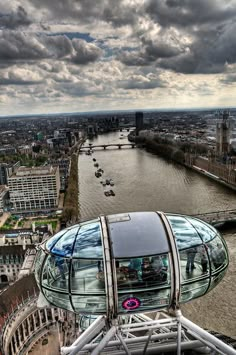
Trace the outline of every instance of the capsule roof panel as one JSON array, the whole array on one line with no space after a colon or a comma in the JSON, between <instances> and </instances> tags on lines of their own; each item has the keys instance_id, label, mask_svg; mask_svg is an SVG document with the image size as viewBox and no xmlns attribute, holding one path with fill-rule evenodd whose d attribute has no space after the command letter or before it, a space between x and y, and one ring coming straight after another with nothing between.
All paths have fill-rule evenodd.
<instances>
[{"instance_id":1,"label":"capsule roof panel","mask_svg":"<svg viewBox=\"0 0 236 355\"><path fill-rule=\"evenodd\" d=\"M100 223L98 219L97 220L93 220L88 223L81 223L81 225L76 225L60 232L50 239L46 244L46 248L53 254L63 257L84 258L102 258L102 253L101 230Z\"/></svg>"},{"instance_id":2,"label":"capsule roof panel","mask_svg":"<svg viewBox=\"0 0 236 355\"><path fill-rule=\"evenodd\" d=\"M193 217L180 215L170 214L165 214L170 224L175 237L177 245L179 250L183 250L187 248L199 245L203 243L206 243L214 239L218 233L214 227L208 224L203 221Z\"/></svg>"},{"instance_id":3,"label":"capsule roof panel","mask_svg":"<svg viewBox=\"0 0 236 355\"><path fill-rule=\"evenodd\" d=\"M111 241L111 246L114 258L125 258L145 256L165 253L169 251L169 248L165 230L159 216L156 212L131 212L133 213L111 215L107 217L109 230Z\"/></svg>"}]
</instances>

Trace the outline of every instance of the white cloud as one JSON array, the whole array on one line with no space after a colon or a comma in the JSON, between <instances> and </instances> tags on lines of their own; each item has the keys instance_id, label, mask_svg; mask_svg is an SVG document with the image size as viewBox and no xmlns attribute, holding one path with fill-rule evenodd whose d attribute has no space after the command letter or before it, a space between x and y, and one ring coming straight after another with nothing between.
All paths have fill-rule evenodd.
<instances>
[{"instance_id":1,"label":"white cloud","mask_svg":"<svg viewBox=\"0 0 236 355\"><path fill-rule=\"evenodd\" d=\"M235 39L236 1L191 0L187 1L173 0L60 0L56 1L42 0L13 0L0 3L0 107L2 113L17 113L44 111L66 111L75 110L142 108L194 106L211 106L218 103L234 106L236 74L236 44Z\"/></svg>"},{"instance_id":2,"label":"white cloud","mask_svg":"<svg viewBox=\"0 0 236 355\"><path fill-rule=\"evenodd\" d=\"M2 71L0 74L0 85L11 85L36 84L42 82L42 77L40 77L39 73L27 69L21 68L19 68L15 66L13 67L12 67L8 70Z\"/></svg>"}]
</instances>

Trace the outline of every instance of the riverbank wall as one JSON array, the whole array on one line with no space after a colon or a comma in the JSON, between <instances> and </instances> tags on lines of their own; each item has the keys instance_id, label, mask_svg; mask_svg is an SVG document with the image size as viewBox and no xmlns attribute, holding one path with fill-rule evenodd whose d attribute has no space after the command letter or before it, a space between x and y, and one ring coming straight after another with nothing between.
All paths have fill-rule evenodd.
<instances>
[{"instance_id":1,"label":"riverbank wall","mask_svg":"<svg viewBox=\"0 0 236 355\"><path fill-rule=\"evenodd\" d=\"M211 173L206 170L203 169L199 167L194 165L190 166L186 164L184 164L186 167L208 178L215 181L220 184L225 186L226 187L235 191L236 191L236 186L233 185L225 181L220 177Z\"/></svg>"},{"instance_id":2,"label":"riverbank wall","mask_svg":"<svg viewBox=\"0 0 236 355\"><path fill-rule=\"evenodd\" d=\"M76 146L71 153L71 164L70 173L67 190L66 189L63 212L60 220L61 226L61 230L69 225L74 224L78 222L79 210L79 189L78 168L79 150L81 146L84 142L82 139Z\"/></svg>"},{"instance_id":3,"label":"riverbank wall","mask_svg":"<svg viewBox=\"0 0 236 355\"><path fill-rule=\"evenodd\" d=\"M192 170L193 170L198 173L207 177L208 178L217 182L232 190L236 191L236 171L233 166L226 166L222 164L216 162L212 162L210 158L198 156L196 157L192 157L189 153L188 156L186 156L184 165Z\"/></svg>"}]
</instances>

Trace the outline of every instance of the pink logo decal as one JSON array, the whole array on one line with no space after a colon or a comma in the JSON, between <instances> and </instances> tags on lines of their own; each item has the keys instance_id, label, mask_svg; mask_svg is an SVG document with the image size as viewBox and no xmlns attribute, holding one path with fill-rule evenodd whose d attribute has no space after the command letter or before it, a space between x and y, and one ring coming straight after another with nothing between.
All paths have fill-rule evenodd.
<instances>
[{"instance_id":1,"label":"pink logo decal","mask_svg":"<svg viewBox=\"0 0 236 355\"><path fill-rule=\"evenodd\" d=\"M140 307L141 303L139 299L134 297L131 297L127 299L122 302L122 307L127 310L132 310L136 309Z\"/></svg>"}]
</instances>

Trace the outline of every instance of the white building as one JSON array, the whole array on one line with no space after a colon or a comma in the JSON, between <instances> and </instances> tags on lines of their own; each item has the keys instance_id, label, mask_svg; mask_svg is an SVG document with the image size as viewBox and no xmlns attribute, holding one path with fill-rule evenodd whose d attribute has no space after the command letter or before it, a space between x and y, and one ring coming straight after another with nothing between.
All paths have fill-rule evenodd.
<instances>
[{"instance_id":1,"label":"white building","mask_svg":"<svg viewBox=\"0 0 236 355\"><path fill-rule=\"evenodd\" d=\"M14 210L31 210L40 209L38 210L54 208L58 207L59 198L60 184L59 167L57 166L54 167L50 166L43 166L41 167L35 167L31 168L23 167L19 167L15 173L8 179L8 183L10 196L10 200L13 205Z\"/></svg>"},{"instance_id":2,"label":"white building","mask_svg":"<svg viewBox=\"0 0 236 355\"><path fill-rule=\"evenodd\" d=\"M3 210L5 206L8 193L8 187L4 185L0 185L0 211L4 211Z\"/></svg>"}]
</instances>

